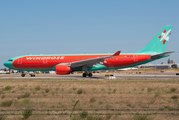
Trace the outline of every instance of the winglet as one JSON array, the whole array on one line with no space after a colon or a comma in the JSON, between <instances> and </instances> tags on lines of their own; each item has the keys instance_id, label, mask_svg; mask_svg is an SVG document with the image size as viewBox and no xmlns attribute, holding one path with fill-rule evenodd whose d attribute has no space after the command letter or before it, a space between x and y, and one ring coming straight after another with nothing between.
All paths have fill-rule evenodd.
<instances>
[{"instance_id":1,"label":"winglet","mask_svg":"<svg viewBox=\"0 0 179 120\"><path fill-rule=\"evenodd\" d=\"M111 56L118 56L119 55L121 51L117 51L116 53Z\"/></svg>"}]
</instances>

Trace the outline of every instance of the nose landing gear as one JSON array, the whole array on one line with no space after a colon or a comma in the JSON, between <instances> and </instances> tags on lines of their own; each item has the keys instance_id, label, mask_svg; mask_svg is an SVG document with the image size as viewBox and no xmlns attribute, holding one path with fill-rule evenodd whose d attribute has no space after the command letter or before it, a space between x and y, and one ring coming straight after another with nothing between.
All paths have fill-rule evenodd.
<instances>
[{"instance_id":1,"label":"nose landing gear","mask_svg":"<svg viewBox=\"0 0 179 120\"><path fill-rule=\"evenodd\" d=\"M24 77L25 77L26 74L25 74L23 70L21 76Z\"/></svg>"},{"instance_id":2,"label":"nose landing gear","mask_svg":"<svg viewBox=\"0 0 179 120\"><path fill-rule=\"evenodd\" d=\"M35 74L31 74L31 77L35 77Z\"/></svg>"},{"instance_id":3,"label":"nose landing gear","mask_svg":"<svg viewBox=\"0 0 179 120\"><path fill-rule=\"evenodd\" d=\"M23 77L25 77L25 74L23 73L20 75Z\"/></svg>"}]
</instances>

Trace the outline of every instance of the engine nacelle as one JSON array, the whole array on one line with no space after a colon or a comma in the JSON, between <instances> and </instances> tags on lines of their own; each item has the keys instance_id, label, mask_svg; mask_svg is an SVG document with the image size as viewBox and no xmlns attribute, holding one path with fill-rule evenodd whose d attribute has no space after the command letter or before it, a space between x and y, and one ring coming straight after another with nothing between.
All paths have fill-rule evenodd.
<instances>
[{"instance_id":1,"label":"engine nacelle","mask_svg":"<svg viewBox=\"0 0 179 120\"><path fill-rule=\"evenodd\" d=\"M73 71L72 70L70 66L66 65L57 65L56 68L56 74L62 75L69 74Z\"/></svg>"}]
</instances>

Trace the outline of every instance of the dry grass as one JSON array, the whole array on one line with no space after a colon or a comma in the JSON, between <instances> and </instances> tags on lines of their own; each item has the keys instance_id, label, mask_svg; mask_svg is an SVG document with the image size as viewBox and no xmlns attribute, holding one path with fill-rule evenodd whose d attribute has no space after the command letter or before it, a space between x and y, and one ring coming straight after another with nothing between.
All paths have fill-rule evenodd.
<instances>
[{"instance_id":1,"label":"dry grass","mask_svg":"<svg viewBox=\"0 0 179 120\"><path fill-rule=\"evenodd\" d=\"M114 115L111 113L125 113L129 111L89 111L89 109L153 109L166 109L170 110L179 108L178 94L179 92L179 79L170 79L134 80L135 79L129 80L98 80L94 79L86 80L75 80L49 79L19 79L14 80L10 79L0 79L1 84L0 88L3 92L2 91L1 98L4 94L4 99L0 99L1 109L15 109L13 110L22 109L38 109L36 110L46 109L55 110L53 111L33 111L33 113L45 114L49 113L56 114L60 114L61 112L65 112L69 113L72 111L54 111L57 109L72 109L76 101L79 100L79 103L75 107L75 109L85 109L88 114L84 119L98 118L103 119L111 119L109 120L118 119L132 119L143 118L150 119L168 118L175 119L179 116L175 115L174 116L168 115L152 115L146 116L124 115ZM29 119L68 119L70 115L32 115ZM15 119L13 118L20 119L24 117L21 115L12 116L14 115L10 115L5 117L9 119ZM99 115L93 116L89 113L110 113L106 115ZM77 119L81 119L80 115L75 115L71 118ZM149 111L131 111L137 113L146 113ZM11 90L4 90L7 86L11 86ZM11 113L21 113L24 111L18 111L12 112ZM157 112L173 112L171 111L154 111ZM74 113L82 113L82 111L74 111ZM23 87L23 90L19 89ZM7 111L3 113L8 113ZM17 98L20 96L20 99ZM172 111L175 112L179 111Z\"/></svg>"}]
</instances>

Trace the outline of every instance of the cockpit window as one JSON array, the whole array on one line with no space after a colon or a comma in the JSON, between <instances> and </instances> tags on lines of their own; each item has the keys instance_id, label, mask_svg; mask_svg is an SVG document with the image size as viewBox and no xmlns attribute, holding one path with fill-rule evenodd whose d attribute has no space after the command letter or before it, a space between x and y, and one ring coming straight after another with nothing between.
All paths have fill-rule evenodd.
<instances>
[{"instance_id":1,"label":"cockpit window","mask_svg":"<svg viewBox=\"0 0 179 120\"><path fill-rule=\"evenodd\" d=\"M10 61L14 61L11 59L7 60Z\"/></svg>"}]
</instances>

